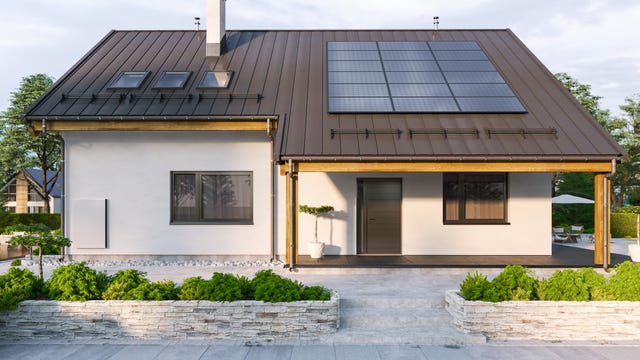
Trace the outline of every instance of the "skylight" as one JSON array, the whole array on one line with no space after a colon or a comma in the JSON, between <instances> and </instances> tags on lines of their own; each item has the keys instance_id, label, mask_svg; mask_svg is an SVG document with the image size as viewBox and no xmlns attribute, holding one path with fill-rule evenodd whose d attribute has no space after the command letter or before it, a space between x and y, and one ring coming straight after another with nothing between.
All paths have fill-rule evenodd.
<instances>
[{"instance_id":1,"label":"skylight","mask_svg":"<svg viewBox=\"0 0 640 360\"><path fill-rule=\"evenodd\" d=\"M232 75L232 71L208 71L204 73L202 78L197 88L227 88L229 84Z\"/></svg>"},{"instance_id":2,"label":"skylight","mask_svg":"<svg viewBox=\"0 0 640 360\"><path fill-rule=\"evenodd\" d=\"M126 71L121 73L111 84L108 88L117 89L135 89L139 88L150 72L144 71Z\"/></svg>"},{"instance_id":3,"label":"skylight","mask_svg":"<svg viewBox=\"0 0 640 360\"><path fill-rule=\"evenodd\" d=\"M191 71L167 71L162 73L160 77L155 84L153 88L172 89L179 89L184 87L187 81L191 74Z\"/></svg>"}]
</instances>

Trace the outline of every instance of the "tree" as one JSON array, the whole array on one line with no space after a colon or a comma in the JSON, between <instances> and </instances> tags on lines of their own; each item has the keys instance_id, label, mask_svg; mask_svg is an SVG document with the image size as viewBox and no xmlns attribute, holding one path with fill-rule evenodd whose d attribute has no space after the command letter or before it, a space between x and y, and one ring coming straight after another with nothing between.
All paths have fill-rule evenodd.
<instances>
[{"instance_id":1,"label":"tree","mask_svg":"<svg viewBox=\"0 0 640 360\"><path fill-rule=\"evenodd\" d=\"M305 213L313 215L315 218L315 223L314 234L315 242L318 243L317 229L318 227L318 217L323 214L330 213L328 212L334 211L334 207L330 206L325 206L315 207L304 205L299 205L299 211Z\"/></svg>"},{"instance_id":2,"label":"tree","mask_svg":"<svg viewBox=\"0 0 640 360\"><path fill-rule=\"evenodd\" d=\"M39 224L24 225L23 224L12 226L10 230L17 232L23 232L23 235L16 235L11 238L10 243L13 245L20 245L38 248L38 258L39 276L43 281L43 255L45 247L67 247L71 245L71 243L69 239L51 231L46 225L38 223Z\"/></svg>"},{"instance_id":3,"label":"tree","mask_svg":"<svg viewBox=\"0 0 640 360\"><path fill-rule=\"evenodd\" d=\"M27 108L45 92L53 83L53 79L46 74L36 74L23 78L18 89L11 93L11 103L8 109L0 115L0 170L3 182L27 167L40 167L42 175L40 185L33 188L43 200L45 213L50 212L48 198L55 184L60 171L59 165L61 158L61 143L51 134L42 133L35 135L30 134L28 124L23 120L23 115ZM52 177L46 170L54 170Z\"/></svg>"},{"instance_id":4,"label":"tree","mask_svg":"<svg viewBox=\"0 0 640 360\"><path fill-rule=\"evenodd\" d=\"M640 94L636 94L632 96L625 98L625 104L619 107L624 112L622 116L612 121L613 128L611 131L614 137L628 153L628 157L617 166L616 173L614 180L614 186L616 190L614 194L614 208L620 208L623 204L629 194L636 192L640 181L638 177L638 173L640 166Z\"/></svg>"}]
</instances>

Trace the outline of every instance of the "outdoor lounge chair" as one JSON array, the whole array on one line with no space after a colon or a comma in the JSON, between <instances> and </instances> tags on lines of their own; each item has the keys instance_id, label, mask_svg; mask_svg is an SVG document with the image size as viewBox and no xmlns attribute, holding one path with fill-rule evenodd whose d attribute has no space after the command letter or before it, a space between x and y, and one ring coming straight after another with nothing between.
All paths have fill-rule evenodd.
<instances>
[{"instance_id":1,"label":"outdoor lounge chair","mask_svg":"<svg viewBox=\"0 0 640 360\"><path fill-rule=\"evenodd\" d=\"M582 240L582 235L584 231L584 226L582 225L571 225L569 235L576 242L578 242Z\"/></svg>"},{"instance_id":2,"label":"outdoor lounge chair","mask_svg":"<svg viewBox=\"0 0 640 360\"><path fill-rule=\"evenodd\" d=\"M553 227L553 241L555 242L566 243L570 241L570 237L569 235L563 227Z\"/></svg>"}]
</instances>

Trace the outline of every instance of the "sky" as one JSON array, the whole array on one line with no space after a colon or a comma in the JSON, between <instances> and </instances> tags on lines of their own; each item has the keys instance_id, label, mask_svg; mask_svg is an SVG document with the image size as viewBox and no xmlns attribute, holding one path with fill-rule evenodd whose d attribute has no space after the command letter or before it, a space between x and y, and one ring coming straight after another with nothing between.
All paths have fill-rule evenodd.
<instances>
[{"instance_id":1,"label":"sky","mask_svg":"<svg viewBox=\"0 0 640 360\"><path fill-rule=\"evenodd\" d=\"M635 0L402 0L226 0L226 27L231 30L302 29L433 29L433 16L439 16L440 29L511 29L524 43L553 73L565 72L583 83L591 85L592 94L602 97L601 108L610 110L615 115L621 114L619 107L627 97L640 93L640 41L635 30L640 20L640 1ZM206 0L0 0L0 69L0 112L9 106L11 92L17 89L22 77L44 72L57 80L112 29L124 30L195 29L194 16L200 16L203 29L206 23Z\"/></svg>"}]
</instances>

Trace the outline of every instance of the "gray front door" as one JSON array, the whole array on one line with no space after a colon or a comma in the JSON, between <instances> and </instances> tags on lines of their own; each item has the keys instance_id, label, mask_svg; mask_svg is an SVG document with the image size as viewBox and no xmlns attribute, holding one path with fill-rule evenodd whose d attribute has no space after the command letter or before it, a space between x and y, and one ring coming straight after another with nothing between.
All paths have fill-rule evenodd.
<instances>
[{"instance_id":1,"label":"gray front door","mask_svg":"<svg viewBox=\"0 0 640 360\"><path fill-rule=\"evenodd\" d=\"M402 183L401 179L358 179L358 254L401 254L401 213Z\"/></svg>"}]
</instances>

